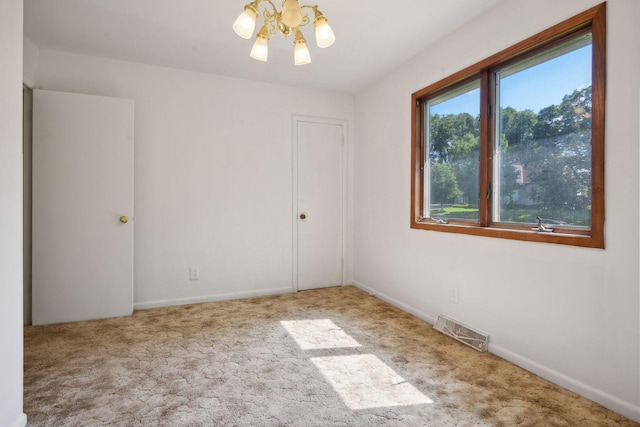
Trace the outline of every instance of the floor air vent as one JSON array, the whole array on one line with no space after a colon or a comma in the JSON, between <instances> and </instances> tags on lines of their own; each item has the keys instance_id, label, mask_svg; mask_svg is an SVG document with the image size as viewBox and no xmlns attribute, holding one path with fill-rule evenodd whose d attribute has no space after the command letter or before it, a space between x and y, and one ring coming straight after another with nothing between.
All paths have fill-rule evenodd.
<instances>
[{"instance_id":1,"label":"floor air vent","mask_svg":"<svg viewBox=\"0 0 640 427\"><path fill-rule=\"evenodd\" d=\"M481 352L486 352L488 349L489 335L480 332L446 316L440 314L436 323L434 326L435 329Z\"/></svg>"}]
</instances>

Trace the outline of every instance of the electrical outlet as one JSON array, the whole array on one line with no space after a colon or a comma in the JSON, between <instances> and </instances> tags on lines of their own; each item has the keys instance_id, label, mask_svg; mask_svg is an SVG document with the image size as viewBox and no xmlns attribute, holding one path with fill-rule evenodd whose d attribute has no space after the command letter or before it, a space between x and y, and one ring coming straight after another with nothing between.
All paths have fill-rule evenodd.
<instances>
[{"instance_id":1,"label":"electrical outlet","mask_svg":"<svg viewBox=\"0 0 640 427\"><path fill-rule=\"evenodd\" d=\"M190 276L190 280L192 281L199 280L199 268L197 267L190 267L189 270Z\"/></svg>"},{"instance_id":2,"label":"electrical outlet","mask_svg":"<svg viewBox=\"0 0 640 427\"><path fill-rule=\"evenodd\" d=\"M459 303L459 288L456 286L450 285L449 288L449 298L450 302L457 304Z\"/></svg>"}]
</instances>

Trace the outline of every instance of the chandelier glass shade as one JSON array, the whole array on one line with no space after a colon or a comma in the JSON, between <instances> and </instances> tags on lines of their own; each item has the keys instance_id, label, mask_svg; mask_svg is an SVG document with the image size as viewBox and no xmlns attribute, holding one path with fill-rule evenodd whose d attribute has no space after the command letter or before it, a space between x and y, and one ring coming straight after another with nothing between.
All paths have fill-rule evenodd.
<instances>
[{"instance_id":1,"label":"chandelier glass shade","mask_svg":"<svg viewBox=\"0 0 640 427\"><path fill-rule=\"evenodd\" d=\"M244 11L236 20L233 25L234 32L244 39L250 39L254 33L261 3L270 6L264 8L262 14L264 22L256 37L250 56L259 61L267 61L268 55L268 40L277 30L286 38L294 34L294 64L303 65L311 62L311 56L306 44L306 40L300 28L305 26L311 22L309 15L304 13L303 9L311 9L314 15L314 22L317 47L324 48L331 46L335 41L335 36L324 15L319 11L317 6L300 5L298 0L283 0L281 13L271 0L255 0L244 7Z\"/></svg>"},{"instance_id":2,"label":"chandelier glass shade","mask_svg":"<svg viewBox=\"0 0 640 427\"><path fill-rule=\"evenodd\" d=\"M266 62L268 57L268 33L264 25L256 37L256 40L252 48L250 55L253 58L260 61Z\"/></svg>"}]
</instances>

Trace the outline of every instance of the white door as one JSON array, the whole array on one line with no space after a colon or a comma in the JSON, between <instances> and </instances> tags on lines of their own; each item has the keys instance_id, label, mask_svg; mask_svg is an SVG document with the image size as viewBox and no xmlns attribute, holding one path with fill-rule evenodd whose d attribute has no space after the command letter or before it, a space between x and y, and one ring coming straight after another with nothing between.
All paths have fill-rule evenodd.
<instances>
[{"instance_id":1,"label":"white door","mask_svg":"<svg viewBox=\"0 0 640 427\"><path fill-rule=\"evenodd\" d=\"M133 165L134 109L132 100L39 90L33 92L33 207L32 276L33 324L44 324L131 315L133 308Z\"/></svg>"},{"instance_id":2,"label":"white door","mask_svg":"<svg viewBox=\"0 0 640 427\"><path fill-rule=\"evenodd\" d=\"M344 284L344 264L346 220L345 210L346 202L345 168L346 162L345 126L344 122L296 117L294 121L294 156L297 152L294 161L294 198L297 202L294 211L294 236L295 240L294 257L294 284L297 290L303 290L340 285Z\"/></svg>"}]
</instances>

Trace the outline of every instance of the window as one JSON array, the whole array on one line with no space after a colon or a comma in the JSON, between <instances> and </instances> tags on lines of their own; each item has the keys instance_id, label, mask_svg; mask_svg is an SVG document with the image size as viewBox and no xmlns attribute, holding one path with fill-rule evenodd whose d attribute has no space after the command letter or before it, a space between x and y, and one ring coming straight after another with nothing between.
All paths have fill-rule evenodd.
<instances>
[{"instance_id":1,"label":"window","mask_svg":"<svg viewBox=\"0 0 640 427\"><path fill-rule=\"evenodd\" d=\"M601 4L412 95L412 228L590 247L604 248L604 119L605 63L605 5Z\"/></svg>"}]
</instances>

